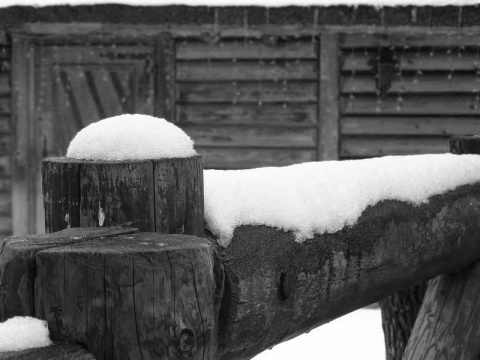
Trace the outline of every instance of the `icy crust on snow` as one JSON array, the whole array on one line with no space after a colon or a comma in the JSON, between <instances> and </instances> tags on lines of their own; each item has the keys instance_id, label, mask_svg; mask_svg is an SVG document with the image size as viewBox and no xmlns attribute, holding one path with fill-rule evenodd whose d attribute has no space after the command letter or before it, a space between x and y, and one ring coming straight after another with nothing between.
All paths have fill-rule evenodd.
<instances>
[{"instance_id":1,"label":"icy crust on snow","mask_svg":"<svg viewBox=\"0 0 480 360\"><path fill-rule=\"evenodd\" d=\"M446 192L462 185L470 184L480 181L480 155L471 155L435 154L437 155L394 156L362 160L313 162L283 167L262 168L247 170L204 170L205 218L208 229L218 237L219 244L226 247L231 240L235 228L241 225L264 225L294 232L297 241L301 242L315 234L332 233L354 224L366 208L384 200L399 200L418 205L428 202L428 197Z\"/></svg>"},{"instance_id":2,"label":"icy crust on snow","mask_svg":"<svg viewBox=\"0 0 480 360\"><path fill-rule=\"evenodd\" d=\"M167 158L183 158L197 155L193 147L193 142L185 132L173 124L163 119L147 115L135 114L124 114L99 121L91 124L79 131L69 145L66 156L70 158L86 160L104 160L108 161L137 160Z\"/></svg>"},{"instance_id":3,"label":"icy crust on snow","mask_svg":"<svg viewBox=\"0 0 480 360\"><path fill-rule=\"evenodd\" d=\"M0 324L0 352L17 351L33 348L43 347L51 345L52 343L49 337L49 332L46 321L45 321L30 317L13 317Z\"/></svg>"}]
</instances>

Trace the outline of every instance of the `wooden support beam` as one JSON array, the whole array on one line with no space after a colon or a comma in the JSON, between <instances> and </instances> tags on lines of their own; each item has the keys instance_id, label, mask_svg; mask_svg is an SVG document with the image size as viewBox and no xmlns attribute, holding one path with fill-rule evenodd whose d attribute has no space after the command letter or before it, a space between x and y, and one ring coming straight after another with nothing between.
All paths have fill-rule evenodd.
<instances>
[{"instance_id":1,"label":"wooden support beam","mask_svg":"<svg viewBox=\"0 0 480 360\"><path fill-rule=\"evenodd\" d=\"M124 234L129 234L137 231L137 229L129 228L111 227L113 228L73 228L51 234L37 235L24 235L8 238L0 242L0 323L14 316L35 316L35 293L36 279L35 258L37 253L43 250L69 244L77 243L101 237L102 238Z\"/></svg>"},{"instance_id":2,"label":"wooden support beam","mask_svg":"<svg viewBox=\"0 0 480 360\"><path fill-rule=\"evenodd\" d=\"M480 344L477 340L480 336L480 305L478 301L478 296L480 292L480 262L477 261L458 273L450 274L446 270L444 275L439 276L430 282L425 297L402 360L433 360L442 358L447 359L477 360L480 353ZM473 136L453 136L450 141L450 151L455 154L480 154L480 138Z\"/></svg>"},{"instance_id":3,"label":"wooden support beam","mask_svg":"<svg viewBox=\"0 0 480 360\"><path fill-rule=\"evenodd\" d=\"M209 240L185 235L167 235L155 233L136 233L63 246L42 251L37 254L37 266L38 276L36 317L48 320L52 340L77 342L85 345L97 360L177 359L217 360L217 313L220 296L222 280L219 270L221 266L216 260L215 247Z\"/></svg>"},{"instance_id":4,"label":"wooden support beam","mask_svg":"<svg viewBox=\"0 0 480 360\"><path fill-rule=\"evenodd\" d=\"M410 288L440 274L459 270L480 257L480 244L478 240L480 209L480 183L460 187L444 194L431 197L428 203L416 206L400 201L383 201L365 210L356 224L333 234L317 235L301 244L294 241L294 234L263 226L241 226L236 229L231 243L221 251L224 262L226 278L224 295L220 312L219 335L220 355L223 360L245 360L274 345L294 337L352 311L370 304L398 291Z\"/></svg>"},{"instance_id":5,"label":"wooden support beam","mask_svg":"<svg viewBox=\"0 0 480 360\"><path fill-rule=\"evenodd\" d=\"M318 160L337 160L339 156L339 80L340 73L339 60L339 38L338 34L326 33L322 33L319 42L319 84L318 107L319 116L318 117Z\"/></svg>"}]
</instances>

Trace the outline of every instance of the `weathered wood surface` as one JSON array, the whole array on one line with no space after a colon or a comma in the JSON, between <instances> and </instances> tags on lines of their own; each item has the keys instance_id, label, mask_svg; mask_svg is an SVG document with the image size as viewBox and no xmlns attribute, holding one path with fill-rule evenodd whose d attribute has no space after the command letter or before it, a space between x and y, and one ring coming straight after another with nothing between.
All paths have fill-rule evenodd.
<instances>
[{"instance_id":1,"label":"weathered wood surface","mask_svg":"<svg viewBox=\"0 0 480 360\"><path fill-rule=\"evenodd\" d=\"M404 360L426 360L449 359L477 360L480 353L480 344L477 340L480 336L480 307L478 300L480 277L480 263L478 261L457 273L441 275L430 281L425 297L403 357Z\"/></svg>"},{"instance_id":2,"label":"weathered wood surface","mask_svg":"<svg viewBox=\"0 0 480 360\"><path fill-rule=\"evenodd\" d=\"M246 102L261 104L271 102L313 102L317 101L318 86L316 81L289 81L285 83L281 81L277 82L271 81L267 82L249 81L250 82L226 83L178 83L176 87L176 101L181 102L202 103L215 102L225 102L229 103Z\"/></svg>"},{"instance_id":3,"label":"weathered wood surface","mask_svg":"<svg viewBox=\"0 0 480 360\"><path fill-rule=\"evenodd\" d=\"M386 360L402 360L403 355L408 342L424 297L427 285L425 282L412 288L395 293L379 301L382 317L382 326L385 340Z\"/></svg>"},{"instance_id":4,"label":"weathered wood surface","mask_svg":"<svg viewBox=\"0 0 480 360\"><path fill-rule=\"evenodd\" d=\"M175 75L177 81L203 81L207 82L218 81L242 81L254 79L261 81L304 80L315 80L318 75L318 62L314 60L304 60L300 61L294 60L288 61L281 59L268 60L224 61L195 61L177 62ZM254 53L250 55L254 58Z\"/></svg>"},{"instance_id":5,"label":"weathered wood surface","mask_svg":"<svg viewBox=\"0 0 480 360\"><path fill-rule=\"evenodd\" d=\"M346 34L343 44L343 48L370 48L368 47L376 48L382 46L391 47L389 46L408 47L429 47L442 48L466 46L476 47L479 45L478 38L478 34L474 33L458 32L451 31L434 33L419 29L419 33L401 31L395 33L391 32L386 37L384 33L370 34L360 33Z\"/></svg>"},{"instance_id":6,"label":"weathered wood surface","mask_svg":"<svg viewBox=\"0 0 480 360\"><path fill-rule=\"evenodd\" d=\"M163 159L154 161L155 191L154 196L155 218L155 224L156 232L176 234L186 234L195 235L200 237L204 237L204 205L203 168L201 156L194 156L189 158L175 159Z\"/></svg>"},{"instance_id":7,"label":"weathered wood surface","mask_svg":"<svg viewBox=\"0 0 480 360\"><path fill-rule=\"evenodd\" d=\"M480 115L480 100L477 100L475 93L471 92L464 94L446 94L442 95L434 94L419 94L414 95L402 94L400 98L398 94L384 98L380 98L374 95L364 95L344 96L340 98L340 106L342 114L357 114L382 115L382 114L395 115Z\"/></svg>"},{"instance_id":8,"label":"weathered wood surface","mask_svg":"<svg viewBox=\"0 0 480 360\"><path fill-rule=\"evenodd\" d=\"M202 155L204 159L204 168L219 169L242 169L269 166L279 166L290 165L302 162L315 161L317 157L317 151L314 149L310 150L306 149L259 149L237 148L199 148L198 150Z\"/></svg>"},{"instance_id":9,"label":"weathered wood surface","mask_svg":"<svg viewBox=\"0 0 480 360\"><path fill-rule=\"evenodd\" d=\"M84 348L79 345L73 344L55 344L50 346L41 348L37 348L13 352L4 352L0 353L1 360L96 360L93 355L87 352Z\"/></svg>"},{"instance_id":10,"label":"weathered wood surface","mask_svg":"<svg viewBox=\"0 0 480 360\"><path fill-rule=\"evenodd\" d=\"M203 202L203 169L201 156L193 156L188 158L183 158L137 161L98 161L74 160L62 157L58 158L47 158L43 160L44 186L47 231L58 231L71 226L80 226L84 227L126 225L135 227L143 231L170 233L182 233L200 236L204 235Z\"/></svg>"},{"instance_id":11,"label":"weathered wood surface","mask_svg":"<svg viewBox=\"0 0 480 360\"><path fill-rule=\"evenodd\" d=\"M318 160L337 160L339 157L339 107L338 101L339 95L339 72L340 70L338 57L335 55L339 53L339 38L338 34L323 33L320 38L319 53L319 75L318 82L319 86L318 107L319 111L318 126Z\"/></svg>"},{"instance_id":12,"label":"weathered wood surface","mask_svg":"<svg viewBox=\"0 0 480 360\"><path fill-rule=\"evenodd\" d=\"M460 131L466 134L473 134L480 133L480 120L476 118L460 117L461 116L453 117L416 117L412 116L406 117L389 117L383 116L377 117L367 116L363 117L359 116L349 116L341 119L340 128L342 135L428 135L443 136L456 134Z\"/></svg>"},{"instance_id":13,"label":"weathered wood surface","mask_svg":"<svg viewBox=\"0 0 480 360\"><path fill-rule=\"evenodd\" d=\"M168 235L153 233L138 233L44 250L37 254L38 287L37 294L40 303L36 309L36 316L45 319L49 322L52 340L80 342L99 360L108 359L124 360L147 359L195 359L212 360L217 359L217 312L221 288L217 289L216 275L221 277L219 265L214 263L215 249L209 240L183 235Z\"/></svg>"},{"instance_id":14,"label":"weathered wood surface","mask_svg":"<svg viewBox=\"0 0 480 360\"><path fill-rule=\"evenodd\" d=\"M155 43L155 64L156 68L155 79L155 99L154 112L155 116L166 119L172 122L176 122L175 115L175 42L171 35L167 33L163 33L156 38Z\"/></svg>"},{"instance_id":15,"label":"weathered wood surface","mask_svg":"<svg viewBox=\"0 0 480 360\"><path fill-rule=\"evenodd\" d=\"M206 104L180 104L176 106L176 117L177 121L182 128L188 125L203 125L208 126L231 125L246 125L251 126L256 125L269 126L273 125L295 127L304 127L314 126L317 122L317 104L311 103L305 103L263 104L258 107L258 103L254 104L222 104L208 103Z\"/></svg>"},{"instance_id":16,"label":"weathered wood surface","mask_svg":"<svg viewBox=\"0 0 480 360\"><path fill-rule=\"evenodd\" d=\"M293 234L262 226L243 226L236 229L231 244L222 251L226 275L225 290L220 313L219 337L221 359L249 359L261 351L398 291L412 287L442 273L455 271L476 260L480 254L480 244L478 240L480 208L480 183L457 188L444 194L431 197L429 203L417 206L397 201L383 201L366 210L355 225L333 234L319 235L300 244L295 242Z\"/></svg>"},{"instance_id":17,"label":"weathered wood surface","mask_svg":"<svg viewBox=\"0 0 480 360\"><path fill-rule=\"evenodd\" d=\"M480 353L480 347L478 340L480 333L480 308L478 302L480 271L480 263L478 261L458 273L441 275L431 281L428 288L404 355L403 359L407 360L448 359L454 359L477 360ZM453 136L450 140L450 151L455 154L480 154L480 137L474 136Z\"/></svg>"},{"instance_id":18,"label":"weathered wood surface","mask_svg":"<svg viewBox=\"0 0 480 360\"><path fill-rule=\"evenodd\" d=\"M35 288L36 276L35 257L38 252L47 249L85 241L97 238L102 238L114 236L122 234L129 234L137 231L137 229L129 228L114 227L110 228L72 228L51 234L35 235L24 235L8 238L0 241L0 322L4 321L13 316L34 316L36 307L35 300Z\"/></svg>"},{"instance_id":19,"label":"weathered wood surface","mask_svg":"<svg viewBox=\"0 0 480 360\"><path fill-rule=\"evenodd\" d=\"M195 60L240 59L272 59L276 58L283 59L317 59L317 53L316 46L310 41L303 40L280 42L277 44L269 44L256 40L249 39L246 41L224 41L216 43L194 42L178 42L176 49L176 58L179 60Z\"/></svg>"}]
</instances>

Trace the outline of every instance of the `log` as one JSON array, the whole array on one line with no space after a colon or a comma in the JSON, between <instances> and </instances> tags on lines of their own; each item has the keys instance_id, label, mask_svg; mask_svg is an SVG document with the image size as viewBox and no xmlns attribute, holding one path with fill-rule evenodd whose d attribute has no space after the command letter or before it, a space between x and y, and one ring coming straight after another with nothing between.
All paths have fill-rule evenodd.
<instances>
[{"instance_id":1,"label":"log","mask_svg":"<svg viewBox=\"0 0 480 360\"><path fill-rule=\"evenodd\" d=\"M95 360L92 354L88 353L84 348L79 345L73 344L56 344L51 346L40 348L36 348L13 352L5 352L1 353L2 360Z\"/></svg>"},{"instance_id":2,"label":"log","mask_svg":"<svg viewBox=\"0 0 480 360\"><path fill-rule=\"evenodd\" d=\"M183 235L170 235L154 233L137 233L106 239L89 241L41 251L37 255L38 286L37 295L40 304L36 309L36 316L48 320L52 340L82 343L98 360L109 359L124 360L147 359L196 359L217 360L217 311L222 288L216 286L222 282L220 271L221 265L215 261L215 247L206 239Z\"/></svg>"},{"instance_id":3,"label":"log","mask_svg":"<svg viewBox=\"0 0 480 360\"><path fill-rule=\"evenodd\" d=\"M52 232L75 226L88 227L126 225L145 231L168 233L182 233L200 236L204 236L203 201L203 169L201 156L194 156L187 158L181 158L135 161L98 161L78 160L61 157L51 157L43 160L43 185L47 232Z\"/></svg>"},{"instance_id":4,"label":"log","mask_svg":"<svg viewBox=\"0 0 480 360\"><path fill-rule=\"evenodd\" d=\"M446 270L444 275L439 276L430 282L425 297L403 357L404 360L450 359L477 360L480 353L480 345L478 341L480 334L480 306L478 302L478 295L480 291L480 262L477 261L465 269L455 274L450 274ZM450 141L450 149L453 154L480 154L480 137L472 136L453 136Z\"/></svg>"},{"instance_id":5,"label":"log","mask_svg":"<svg viewBox=\"0 0 480 360\"><path fill-rule=\"evenodd\" d=\"M111 227L113 228L77 228L67 229L53 234L33 235L24 235L7 238L0 242L0 323L14 316L35 316L35 285L37 276L35 265L35 260L36 254L42 250L66 245L88 241L97 238L102 238L114 236L122 234L129 234L137 231L137 229L131 228Z\"/></svg>"},{"instance_id":6,"label":"log","mask_svg":"<svg viewBox=\"0 0 480 360\"><path fill-rule=\"evenodd\" d=\"M224 262L226 279L224 294L220 311L219 334L220 357L224 360L236 360L249 359L265 349L301 334L354 310L358 309L399 291L410 288L440 274L458 270L479 258L480 244L478 240L480 208L480 183L464 186L430 198L428 203L416 206L400 201L383 201L365 210L355 225L332 234L317 235L301 244L294 241L294 234L263 226L241 226L236 229L231 243L220 251Z\"/></svg>"}]
</instances>

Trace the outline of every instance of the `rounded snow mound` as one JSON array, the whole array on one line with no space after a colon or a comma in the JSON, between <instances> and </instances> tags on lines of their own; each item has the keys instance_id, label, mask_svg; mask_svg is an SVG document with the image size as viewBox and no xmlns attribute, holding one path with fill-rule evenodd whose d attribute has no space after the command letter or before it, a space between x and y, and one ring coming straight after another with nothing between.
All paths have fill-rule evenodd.
<instances>
[{"instance_id":1,"label":"rounded snow mound","mask_svg":"<svg viewBox=\"0 0 480 360\"><path fill-rule=\"evenodd\" d=\"M79 131L69 145L66 156L70 158L86 160L108 160L112 161L154 159L163 158L183 158L193 156L196 152L193 147L193 142L187 134L178 127L164 119L142 114L124 114L99 121L91 124Z\"/></svg>"},{"instance_id":2,"label":"rounded snow mound","mask_svg":"<svg viewBox=\"0 0 480 360\"><path fill-rule=\"evenodd\" d=\"M49 337L49 332L46 320L45 321L30 317L18 317L18 316L9 319L2 323L0 323L0 352L17 351L33 348L43 347L51 345L52 343Z\"/></svg>"}]
</instances>

